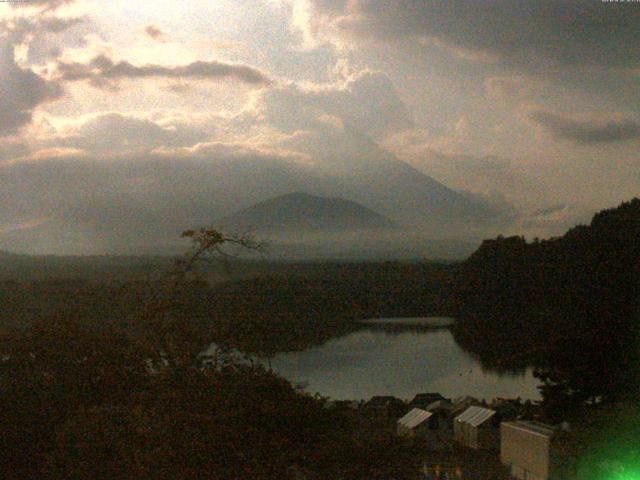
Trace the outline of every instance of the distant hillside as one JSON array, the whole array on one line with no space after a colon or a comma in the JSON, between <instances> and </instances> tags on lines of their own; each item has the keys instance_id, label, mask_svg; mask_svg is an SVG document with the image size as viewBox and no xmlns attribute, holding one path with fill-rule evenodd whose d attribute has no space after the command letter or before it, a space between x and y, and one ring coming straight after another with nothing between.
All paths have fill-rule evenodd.
<instances>
[{"instance_id":1,"label":"distant hillside","mask_svg":"<svg viewBox=\"0 0 640 480\"><path fill-rule=\"evenodd\" d=\"M251 231L257 233L289 233L298 231L328 233L334 233L364 230L388 230L393 229L397 226L385 217L366 207L355 202L339 198L327 198L298 192L284 195L261 202L225 218L222 222L226 229L240 231Z\"/></svg>"},{"instance_id":2,"label":"distant hillside","mask_svg":"<svg viewBox=\"0 0 640 480\"><path fill-rule=\"evenodd\" d=\"M432 177L402 161L390 152L382 148L369 137L346 127L345 132L336 142L342 146L341 154L333 158L334 152L327 150L324 160L328 166L325 171L330 177L311 192L323 195L350 198L405 226L411 226L428 233L431 237L466 236L475 236L475 227L482 226L484 232L495 231L489 226L506 225L513 220L511 207L492 205L482 197L465 194L452 189Z\"/></svg>"},{"instance_id":3,"label":"distant hillside","mask_svg":"<svg viewBox=\"0 0 640 480\"><path fill-rule=\"evenodd\" d=\"M141 159L129 168L122 168L119 162L100 162L88 170L75 162L61 163L54 175L38 162L25 162L6 170L9 204L30 206L24 209L6 207L5 218L22 228L5 229L0 236L0 249L35 254L124 254L128 255L178 253L184 249L179 234L186 229L207 225L266 199L299 191L323 197L349 199L429 239L445 240L451 238L466 239L493 236L513 220L513 212L508 205L498 205L492 200L455 191L424 172L417 170L382 148L369 138L346 127L328 138L318 137L313 153L314 162L298 162L276 156L265 158L251 154L228 158L215 155L197 162L177 162L170 158ZM131 188L131 178L155 178L153 188ZM65 186L81 184L83 189L69 189ZM24 178L30 178L28 189L24 185ZM51 203L53 198L68 199Z\"/></svg>"}]
</instances>

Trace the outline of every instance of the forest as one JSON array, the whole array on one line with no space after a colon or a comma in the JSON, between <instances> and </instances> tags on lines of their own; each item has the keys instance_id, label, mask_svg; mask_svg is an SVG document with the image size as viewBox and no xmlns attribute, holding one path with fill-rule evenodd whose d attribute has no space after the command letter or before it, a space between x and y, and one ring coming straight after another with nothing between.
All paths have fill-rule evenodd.
<instances>
[{"instance_id":1,"label":"forest","mask_svg":"<svg viewBox=\"0 0 640 480\"><path fill-rule=\"evenodd\" d=\"M452 296L458 319L454 331L457 341L481 357L486 364L507 369L530 365L538 367L537 375L543 382L542 392L552 417L560 418L586 401L611 402L638 396L640 349L640 199L636 199L595 215L590 225L574 227L562 237L529 243L519 236L485 241L479 249L456 269Z\"/></svg>"},{"instance_id":2,"label":"forest","mask_svg":"<svg viewBox=\"0 0 640 480\"><path fill-rule=\"evenodd\" d=\"M142 296L128 289L112 290L87 307L83 299L91 298L82 282L62 282L57 291L67 297L58 310L3 333L0 344L0 432L0 467L5 479L101 479L126 478L183 479L390 478L416 478L418 459L411 446L390 434L386 424L342 410L326 408L326 399L303 393L250 357L224 347L222 340L213 356L202 354L212 340L221 340L208 315L203 317L205 282L195 275L196 265L228 240L213 230L184 232L193 240L194 248L160 283L149 287ZM128 292L126 304L138 301L138 314L126 309L134 324L117 316L109 321L90 317L117 297ZM107 319L118 311L117 307L102 315ZM22 289L18 283L4 288Z\"/></svg>"},{"instance_id":3,"label":"forest","mask_svg":"<svg viewBox=\"0 0 640 480\"><path fill-rule=\"evenodd\" d=\"M102 258L91 270L79 258L68 264L52 258L45 272L30 278L4 279L0 288L2 311L0 390L1 421L0 460L5 478L167 478L259 479L282 478L415 478L418 464L411 446L392 436L386 426L346 411L326 408L326 399L301 392L257 361L281 351L304 349L358 328L354 320L380 316L452 315L458 319L453 329L456 340L491 369L514 370L533 365L540 380L545 414L550 423L568 419L593 426L577 430L566 443L574 458L585 454L587 446L617 439L633 438L633 431L611 432L610 411L632 411L639 398L639 376L640 200L636 199L596 215L590 225L576 227L561 237L530 242L519 236L487 240L467 260L454 264L419 262L289 264L271 265L230 262L231 279L224 281L219 265L207 263L229 239L210 229L185 232L194 248L175 265L165 259L133 259L129 270L125 258L114 263ZM10 258L16 274L34 259ZM211 355L202 355L211 342L217 346Z\"/></svg>"}]
</instances>

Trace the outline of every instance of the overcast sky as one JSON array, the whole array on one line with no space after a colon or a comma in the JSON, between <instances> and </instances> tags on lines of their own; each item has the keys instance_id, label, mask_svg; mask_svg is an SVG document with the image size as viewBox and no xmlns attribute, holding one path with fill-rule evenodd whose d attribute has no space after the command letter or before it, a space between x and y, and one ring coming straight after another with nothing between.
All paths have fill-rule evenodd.
<instances>
[{"instance_id":1,"label":"overcast sky","mask_svg":"<svg viewBox=\"0 0 640 480\"><path fill-rule=\"evenodd\" d=\"M126 219L140 210L146 217L163 216L166 194L184 209L197 186L192 179L207 172L208 163L251 157L252 162L280 162L305 168L316 165L339 173L345 128L367 136L382 148L453 189L483 195L512 205L519 215L513 230L541 236L555 235L598 210L640 194L640 3L591 0L531 1L423 0L33 0L0 4L0 237L99 209L101 215ZM146 202L129 206L123 199L113 212L108 191L122 199L147 191Z\"/></svg>"}]
</instances>

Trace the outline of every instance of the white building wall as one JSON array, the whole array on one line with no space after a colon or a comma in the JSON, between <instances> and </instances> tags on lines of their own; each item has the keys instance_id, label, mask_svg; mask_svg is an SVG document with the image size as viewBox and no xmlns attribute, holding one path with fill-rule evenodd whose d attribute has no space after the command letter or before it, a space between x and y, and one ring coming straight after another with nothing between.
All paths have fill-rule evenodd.
<instances>
[{"instance_id":1,"label":"white building wall","mask_svg":"<svg viewBox=\"0 0 640 480\"><path fill-rule=\"evenodd\" d=\"M512 477L523 480L547 480L549 476L550 456L550 440L548 436L519 427L515 424L504 422L501 426L500 454L502 463L510 467Z\"/></svg>"}]
</instances>

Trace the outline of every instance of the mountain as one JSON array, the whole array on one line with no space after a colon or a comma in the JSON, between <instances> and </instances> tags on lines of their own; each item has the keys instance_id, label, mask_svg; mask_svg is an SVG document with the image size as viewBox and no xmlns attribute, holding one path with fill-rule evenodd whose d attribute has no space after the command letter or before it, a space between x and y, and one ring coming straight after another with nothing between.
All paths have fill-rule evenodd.
<instances>
[{"instance_id":1,"label":"mountain","mask_svg":"<svg viewBox=\"0 0 640 480\"><path fill-rule=\"evenodd\" d=\"M346 129L330 143L339 146L337 152L321 145L314 153L324 161L317 168L322 171L323 164L331 180L323 184L324 194L350 198L372 209L405 226L447 235L453 232L468 231L471 226L482 226L509 223L511 212L492 205L479 196L472 196L455 191L435 179L404 162L365 135L350 129Z\"/></svg>"},{"instance_id":2,"label":"mountain","mask_svg":"<svg viewBox=\"0 0 640 480\"><path fill-rule=\"evenodd\" d=\"M167 156L88 163L81 159L60 162L54 170L42 162L23 162L7 170L4 197L14 199L0 220L0 249L26 253L85 254L132 254L179 253L184 247L179 234L186 229L209 225L212 220L230 217L237 212L278 196L300 191L321 197L348 199L374 211L422 238L441 241L452 239L465 240L494 236L511 220L509 211L488 203L480 196L474 197L452 190L435 179L403 162L364 135L346 128L313 137L295 136L303 145L282 145L294 151L305 151L313 161L288 156L271 155L250 151L236 155L213 153L188 161ZM390 245L401 245L400 239L394 238Z\"/></svg>"},{"instance_id":3,"label":"mountain","mask_svg":"<svg viewBox=\"0 0 640 480\"><path fill-rule=\"evenodd\" d=\"M385 217L358 203L340 198L329 198L298 192L283 195L263 201L240 211L224 219L222 223L227 229L235 231L250 231L261 234L283 234L301 232L334 233L361 231L392 230L397 226Z\"/></svg>"}]
</instances>

